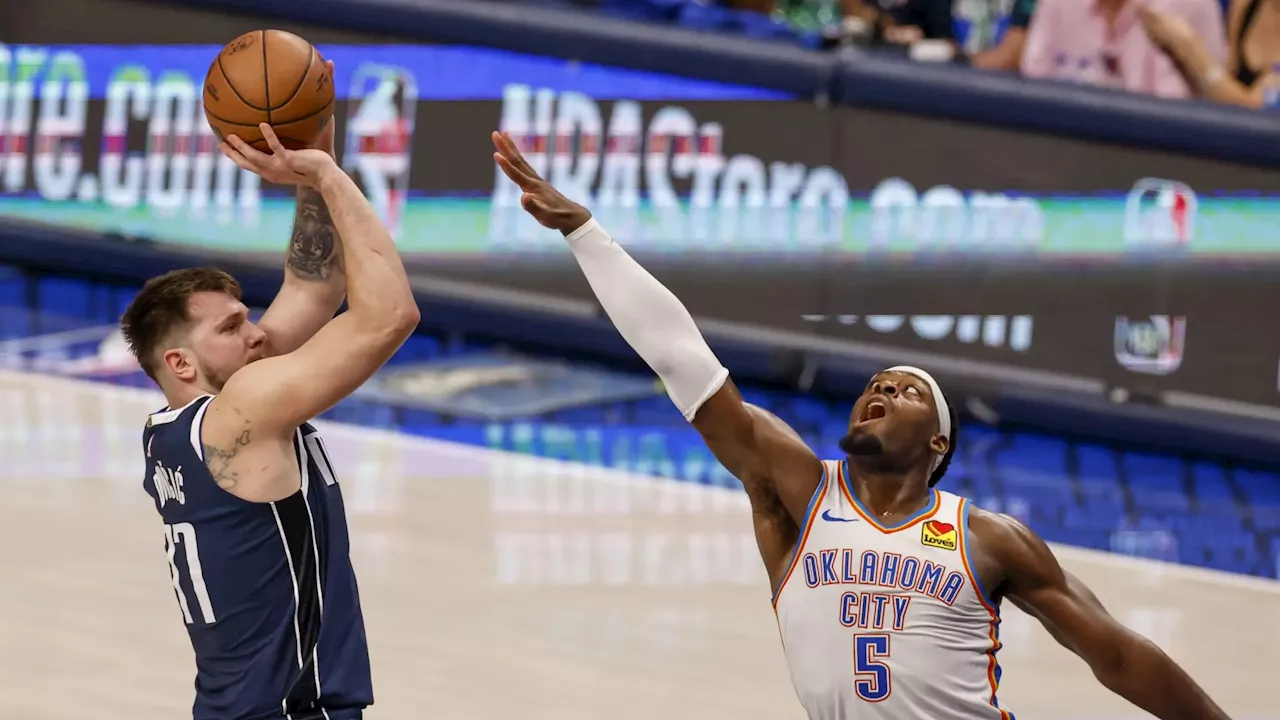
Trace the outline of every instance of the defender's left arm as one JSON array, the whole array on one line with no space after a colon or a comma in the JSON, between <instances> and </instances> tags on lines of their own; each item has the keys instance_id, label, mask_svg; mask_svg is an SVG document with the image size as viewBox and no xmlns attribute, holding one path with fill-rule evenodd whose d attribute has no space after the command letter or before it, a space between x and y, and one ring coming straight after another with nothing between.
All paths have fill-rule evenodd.
<instances>
[{"instance_id":1,"label":"defender's left arm","mask_svg":"<svg viewBox=\"0 0 1280 720\"><path fill-rule=\"evenodd\" d=\"M1057 641L1083 659L1104 686L1162 720L1221 718L1228 717L1176 663L1150 641L1115 620L1091 591L1080 580L1064 570L1043 539L1015 519L974 509L969 522L985 553L996 560L1004 573L1000 589L1016 606L1039 620Z\"/></svg>"},{"instance_id":2,"label":"defender's left arm","mask_svg":"<svg viewBox=\"0 0 1280 720\"><path fill-rule=\"evenodd\" d=\"M291 240L286 261L285 276L281 289L258 323L267 335L273 355L287 354L299 348L335 316L345 297L346 278L342 263L342 242L323 198L319 192L309 187L299 186ZM334 124L332 119L314 146L334 156Z\"/></svg>"}]
</instances>

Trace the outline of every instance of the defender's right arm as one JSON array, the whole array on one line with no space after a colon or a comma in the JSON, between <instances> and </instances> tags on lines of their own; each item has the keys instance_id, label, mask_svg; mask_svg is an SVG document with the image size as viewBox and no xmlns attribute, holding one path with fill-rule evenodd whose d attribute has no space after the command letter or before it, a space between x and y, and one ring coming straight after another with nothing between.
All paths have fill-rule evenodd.
<instances>
[{"instance_id":1,"label":"defender's right arm","mask_svg":"<svg viewBox=\"0 0 1280 720\"><path fill-rule=\"evenodd\" d=\"M545 226L562 232L603 309L626 341L658 375L674 403L699 432L717 459L744 484L752 503L761 550L771 571L776 570L793 549L807 506L821 478L822 463L791 428L767 411L746 403L681 302L610 237L585 208L565 198L530 167L508 136L495 133L496 161L524 192L521 205Z\"/></svg>"},{"instance_id":2,"label":"defender's right arm","mask_svg":"<svg viewBox=\"0 0 1280 720\"><path fill-rule=\"evenodd\" d=\"M269 165L297 165L301 182L317 189L327 205L335 227L342 238L342 261L345 269L348 310L330 321L296 351L248 364L230 377L205 417L206 427L212 422L231 430L231 437L246 437L247 441L288 438L298 426L337 404L371 377L403 343L418 325L419 313L402 261L389 233L354 181L325 153L314 150L289 151L278 145L268 126L264 128L275 154L261 154L236 139L233 143L240 156L237 163L247 163L252 170ZM262 488L263 494L278 495L280 489Z\"/></svg>"}]
</instances>

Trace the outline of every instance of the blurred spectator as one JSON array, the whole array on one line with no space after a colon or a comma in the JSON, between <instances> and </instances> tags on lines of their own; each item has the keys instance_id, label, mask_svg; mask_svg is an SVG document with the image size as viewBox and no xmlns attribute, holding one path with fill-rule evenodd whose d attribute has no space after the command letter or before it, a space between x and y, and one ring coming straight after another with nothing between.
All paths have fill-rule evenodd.
<instances>
[{"instance_id":1,"label":"blurred spectator","mask_svg":"<svg viewBox=\"0 0 1280 720\"><path fill-rule=\"evenodd\" d=\"M966 49L970 56L971 66L991 70L1018 71L1025 46L1027 32L1037 0L1014 0L1008 12L1007 21L1003 33L990 38L979 38L976 43L971 40L975 29L970 28L970 37L966 43Z\"/></svg>"},{"instance_id":2,"label":"blurred spectator","mask_svg":"<svg viewBox=\"0 0 1280 720\"><path fill-rule=\"evenodd\" d=\"M785 24L802 34L816 33L827 41L833 40L841 34L839 0L730 0L736 7L751 8L758 6L757 11L770 13L775 20Z\"/></svg>"},{"instance_id":3,"label":"blurred spectator","mask_svg":"<svg viewBox=\"0 0 1280 720\"><path fill-rule=\"evenodd\" d=\"M1153 43L1145 28L1139 0L1039 0L1028 31L1021 66L1022 73L1029 77L1069 80L1171 98L1184 98L1194 94L1194 87L1188 84L1174 60ZM1143 6L1168 18L1177 18L1184 30L1199 37L1206 57L1219 64L1226 56L1226 43L1222 17L1217 0L1151 0Z\"/></svg>"},{"instance_id":4,"label":"blurred spectator","mask_svg":"<svg viewBox=\"0 0 1280 720\"><path fill-rule=\"evenodd\" d=\"M878 34L891 44L909 44L922 39L955 40L952 9L952 0L842 0L844 16L859 18L875 27Z\"/></svg>"},{"instance_id":5,"label":"blurred spectator","mask_svg":"<svg viewBox=\"0 0 1280 720\"><path fill-rule=\"evenodd\" d=\"M1224 67L1223 58L1218 57L1216 44L1199 35L1194 27L1183 18L1166 12L1144 10L1139 14L1150 39L1177 61L1188 81L1203 96L1214 101L1255 108L1280 104L1276 90L1280 88L1280 4L1272 0L1232 0L1229 10L1228 37L1229 48Z\"/></svg>"}]
</instances>

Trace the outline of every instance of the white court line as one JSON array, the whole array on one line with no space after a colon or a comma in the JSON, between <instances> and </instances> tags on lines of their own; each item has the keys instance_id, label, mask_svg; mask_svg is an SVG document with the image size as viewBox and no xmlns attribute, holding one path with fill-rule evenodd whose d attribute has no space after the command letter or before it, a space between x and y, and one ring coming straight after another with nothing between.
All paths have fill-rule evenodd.
<instances>
[{"instance_id":1,"label":"white court line","mask_svg":"<svg viewBox=\"0 0 1280 720\"><path fill-rule=\"evenodd\" d=\"M589 465L407 434L385 429L365 427L330 421L316 421L317 428L340 437L387 441L458 459L480 463L501 459L545 469L547 473L588 471L595 477L632 484L669 483L710 493L728 493L741 498L745 508L746 495L737 489L705 485L669 478L647 476L603 466ZM1051 548L1059 558L1141 573L1151 573L1244 590L1280 595L1280 582L1264 578L1158 560L1122 555L1050 542ZM153 404L152 412L166 404L160 391L79 379L12 371L0 369L0 380L24 383L62 392L77 391ZM140 430L146 414L140 414L139 425Z\"/></svg>"}]
</instances>

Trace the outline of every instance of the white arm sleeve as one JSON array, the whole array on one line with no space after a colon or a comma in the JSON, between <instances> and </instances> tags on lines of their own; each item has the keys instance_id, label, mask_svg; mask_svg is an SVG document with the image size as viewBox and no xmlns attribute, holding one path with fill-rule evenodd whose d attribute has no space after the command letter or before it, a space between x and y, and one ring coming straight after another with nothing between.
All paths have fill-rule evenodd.
<instances>
[{"instance_id":1,"label":"white arm sleeve","mask_svg":"<svg viewBox=\"0 0 1280 720\"><path fill-rule=\"evenodd\" d=\"M679 300L611 238L594 217L565 238L598 300L620 334L662 380L669 396L687 420L691 421L702 404L720 389L728 377L728 372L715 356L698 330L691 315Z\"/></svg>"}]
</instances>

